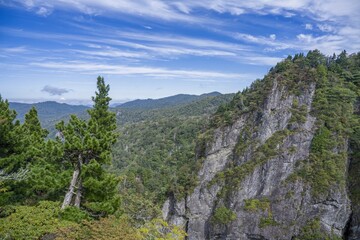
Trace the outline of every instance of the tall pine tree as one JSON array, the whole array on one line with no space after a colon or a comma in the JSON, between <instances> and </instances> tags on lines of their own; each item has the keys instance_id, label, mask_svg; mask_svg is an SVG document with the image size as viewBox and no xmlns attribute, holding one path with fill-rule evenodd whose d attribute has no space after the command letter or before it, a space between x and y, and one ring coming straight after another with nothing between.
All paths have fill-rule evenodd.
<instances>
[{"instance_id":1,"label":"tall pine tree","mask_svg":"<svg viewBox=\"0 0 360 240\"><path fill-rule=\"evenodd\" d=\"M114 176L106 172L102 167L103 164L109 164L111 159L111 148L116 140L116 135L114 131L116 128L116 121L115 114L109 111L109 103L111 99L108 95L110 90L109 85L106 85L103 78L99 76L97 80L97 91L92 99L94 103L93 108L88 111L90 117L89 121L84 121L73 115L72 115L68 124L66 126L63 121L57 124L57 129L63 134L64 150L64 159L70 162L74 168L69 188L64 198L62 206L63 209L69 206L74 206L79 208L81 205L92 212L103 214L107 213L114 212L117 204L116 191L117 180Z\"/></svg>"}]
</instances>

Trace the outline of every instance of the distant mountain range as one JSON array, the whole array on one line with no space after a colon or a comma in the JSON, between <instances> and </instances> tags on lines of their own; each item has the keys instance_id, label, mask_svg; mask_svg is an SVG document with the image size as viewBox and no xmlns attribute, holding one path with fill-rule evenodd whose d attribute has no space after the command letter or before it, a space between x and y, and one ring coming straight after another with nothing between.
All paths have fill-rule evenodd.
<instances>
[{"instance_id":1,"label":"distant mountain range","mask_svg":"<svg viewBox=\"0 0 360 240\"><path fill-rule=\"evenodd\" d=\"M71 114L76 114L81 113L90 108L82 105L71 105L63 103L59 103L54 101L48 101L44 102L30 104L24 103L10 102L9 104L11 109L14 109L17 113L17 119L23 122L25 118L25 114L33 107L37 108L39 119L43 122L56 119L60 119Z\"/></svg>"},{"instance_id":2,"label":"distant mountain range","mask_svg":"<svg viewBox=\"0 0 360 240\"><path fill-rule=\"evenodd\" d=\"M26 103L10 102L10 108L13 109L17 112L17 119L23 122L25 118L25 115L33 106L37 109L39 118L44 125L45 122L52 121L58 119L62 119L72 114L82 114L91 107L80 105L72 105L64 103L60 103L53 101L45 101L47 102L31 103L33 104ZM178 106L187 104L196 101L205 99L209 97L221 96L222 94L218 92L213 92L200 95L180 94L163 98L157 99L139 99L123 103L113 107L114 110L120 109L147 110L156 109L160 109Z\"/></svg>"},{"instance_id":3,"label":"distant mountain range","mask_svg":"<svg viewBox=\"0 0 360 240\"><path fill-rule=\"evenodd\" d=\"M221 93L217 92L210 92L212 93L201 94L203 95L198 95L180 94L163 98L157 99L139 99L127 102L117 107L121 108L142 109L154 109L159 108L170 107L179 105L189 103L196 100L203 99L208 97L212 97L222 95Z\"/></svg>"},{"instance_id":4,"label":"distant mountain range","mask_svg":"<svg viewBox=\"0 0 360 240\"><path fill-rule=\"evenodd\" d=\"M86 116L86 111L89 107L81 105L71 105L63 103L59 103L54 101L45 101L47 102L33 103L34 104L11 102L9 104L11 109L14 109L17 113L17 118L20 122L24 122L26 113L28 113L31 108L34 107L36 108L38 113L39 119L41 121L42 127L48 129L50 132L50 137L54 136L56 132L55 127L56 123L62 120L67 120L71 114L79 115L82 116Z\"/></svg>"}]
</instances>

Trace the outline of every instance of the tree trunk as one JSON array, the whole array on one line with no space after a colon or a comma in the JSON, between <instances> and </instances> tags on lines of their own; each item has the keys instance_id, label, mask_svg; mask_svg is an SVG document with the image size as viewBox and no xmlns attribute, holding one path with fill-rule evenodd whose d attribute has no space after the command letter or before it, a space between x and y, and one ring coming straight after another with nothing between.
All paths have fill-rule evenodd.
<instances>
[{"instance_id":1,"label":"tree trunk","mask_svg":"<svg viewBox=\"0 0 360 240\"><path fill-rule=\"evenodd\" d=\"M80 153L80 155L78 157L78 162L74 171L73 174L70 184L69 189L66 194L62 205L61 209L65 209L68 206L72 204L73 197L75 193L75 189L77 186L81 186L79 184L81 169L82 158ZM80 182L81 184L81 181ZM80 204L79 205L80 207Z\"/></svg>"},{"instance_id":2,"label":"tree trunk","mask_svg":"<svg viewBox=\"0 0 360 240\"><path fill-rule=\"evenodd\" d=\"M80 177L78 181L78 186L76 194L74 206L78 208L80 208L81 201L82 195L82 181Z\"/></svg>"}]
</instances>

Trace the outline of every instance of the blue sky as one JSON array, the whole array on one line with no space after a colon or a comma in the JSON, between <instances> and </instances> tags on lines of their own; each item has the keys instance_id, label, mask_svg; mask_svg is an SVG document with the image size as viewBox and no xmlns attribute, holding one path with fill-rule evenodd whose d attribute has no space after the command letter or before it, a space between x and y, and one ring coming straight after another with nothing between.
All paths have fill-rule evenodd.
<instances>
[{"instance_id":1,"label":"blue sky","mask_svg":"<svg viewBox=\"0 0 360 240\"><path fill-rule=\"evenodd\" d=\"M237 0L188 0L176 1L154 0L14 0L0 0L0 68L2 75L0 82L0 95L12 101L33 102L49 100L72 103L88 103L95 90L96 77L101 74L111 86L110 96L117 102L139 98L158 98L180 93L199 94L214 91L225 93L238 92L257 78L262 78L275 63L288 55L319 48L325 54L339 53L345 48L349 54L360 50L360 0L317 0L272 0L243 1Z\"/></svg>"}]
</instances>

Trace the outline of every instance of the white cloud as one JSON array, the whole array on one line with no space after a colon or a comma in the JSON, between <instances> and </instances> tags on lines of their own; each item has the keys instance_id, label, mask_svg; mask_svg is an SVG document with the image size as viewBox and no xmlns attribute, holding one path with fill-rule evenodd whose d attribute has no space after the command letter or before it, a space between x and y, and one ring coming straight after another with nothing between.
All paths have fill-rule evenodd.
<instances>
[{"instance_id":1,"label":"white cloud","mask_svg":"<svg viewBox=\"0 0 360 240\"><path fill-rule=\"evenodd\" d=\"M106 58L115 59L127 59L131 58L136 59L148 59L150 58L149 54L148 54L144 52L136 52L122 51L114 49L98 51L96 50L80 50L74 49L70 51L77 53L89 56L94 56Z\"/></svg>"},{"instance_id":2,"label":"white cloud","mask_svg":"<svg viewBox=\"0 0 360 240\"><path fill-rule=\"evenodd\" d=\"M17 47L2 48L1 47L0 52L13 53L23 53L28 51L28 49L24 46L19 46Z\"/></svg>"},{"instance_id":3,"label":"white cloud","mask_svg":"<svg viewBox=\"0 0 360 240\"><path fill-rule=\"evenodd\" d=\"M304 15L308 14L315 19L328 20L334 20L339 17L359 20L360 1L356 0L345 0L341 1L333 0L321 0L317 1L307 0L275 0L271 1L265 0L251 0L247 1L229 0L199 0L195 1L191 0L176 1L176 2L161 0L135 0L131 1L125 0L54 0L50 1L46 0L2 0L3 4L15 2L29 8L35 9L36 7L49 6L56 8L69 9L75 9L88 14L101 14L105 12L117 12L147 17L152 17L174 21L202 22L199 17L191 16L190 13L197 9L205 9L215 11L219 13L230 13L236 15L247 13L273 14L291 17L298 13Z\"/></svg>"},{"instance_id":4,"label":"white cloud","mask_svg":"<svg viewBox=\"0 0 360 240\"><path fill-rule=\"evenodd\" d=\"M171 69L152 67L137 67L121 65L107 64L100 64L85 62L70 61L68 62L34 62L29 65L45 68L57 70L78 72L88 74L92 74L96 73L116 75L124 75L128 76L135 75L143 75L153 77L164 77L184 79L198 79L215 78L220 80L224 78L229 79L240 79L249 78L250 75L244 74L207 71L181 70L175 69Z\"/></svg>"},{"instance_id":5,"label":"white cloud","mask_svg":"<svg viewBox=\"0 0 360 240\"><path fill-rule=\"evenodd\" d=\"M317 26L319 29L320 30L324 32L330 32L334 31L334 29L331 25L327 24L317 24Z\"/></svg>"},{"instance_id":6,"label":"white cloud","mask_svg":"<svg viewBox=\"0 0 360 240\"><path fill-rule=\"evenodd\" d=\"M35 4L33 0L24 0L23 2L25 6L30 7L28 8L32 8Z\"/></svg>"},{"instance_id":7,"label":"white cloud","mask_svg":"<svg viewBox=\"0 0 360 240\"><path fill-rule=\"evenodd\" d=\"M180 35L160 34L152 34L153 31L145 31L151 34L121 31L98 25L93 26L77 24L91 37L78 35L50 34L45 34L21 31L6 31L6 34L16 34L28 38L45 38L50 41L66 40L68 44L88 44L89 49L75 49L75 52L87 57L111 58L154 59L164 60L172 59L187 55L196 56L205 56L240 59L259 59L259 63L268 64L274 60L270 55L268 59L261 57L257 57L255 53L259 51L259 47L263 47L264 51L271 52L287 49L305 51L316 48L326 53L338 52L345 48L350 52L358 51L360 47L360 28L356 22L360 22L360 0L344 0L340 2L336 0L321 0L317 1L307 0L275 0L271 1L265 0L251 0L247 1L229 0L185 0L179 1L151 0L120 0L116 1L110 0L10 0L0 0L0 4L15 3L39 14L45 16L58 9L65 10L74 10L89 14L101 14L111 17L125 14L160 20L195 23L202 24L207 27L217 21L207 22L208 18L195 13L207 11L212 11L222 14L240 15L245 13L282 15L287 17L302 16L309 23L301 23L306 30L312 30L316 28L320 30L320 35L314 35L303 33L283 38L281 34L273 34L262 36L226 30L222 31L216 29L216 33L223 34L239 41L214 40L186 37ZM105 45L109 45L114 49L101 49ZM145 24L144 28L152 29ZM126 51L120 49L126 47Z\"/></svg>"},{"instance_id":8,"label":"white cloud","mask_svg":"<svg viewBox=\"0 0 360 240\"><path fill-rule=\"evenodd\" d=\"M297 39L303 42L311 42L313 38L311 34L299 34L298 36L297 34Z\"/></svg>"},{"instance_id":9,"label":"white cloud","mask_svg":"<svg viewBox=\"0 0 360 240\"><path fill-rule=\"evenodd\" d=\"M177 9L184 13L189 14L191 10L190 9L187 5L181 2L177 2L173 3L174 7L175 5Z\"/></svg>"},{"instance_id":10,"label":"white cloud","mask_svg":"<svg viewBox=\"0 0 360 240\"><path fill-rule=\"evenodd\" d=\"M254 65L263 65L272 66L277 65L275 64L279 62L283 59L281 58L274 57L262 56L249 56L244 58L247 62L248 63Z\"/></svg>"},{"instance_id":11,"label":"white cloud","mask_svg":"<svg viewBox=\"0 0 360 240\"><path fill-rule=\"evenodd\" d=\"M118 57L146 59L158 57L169 58L177 57L182 55L203 56L230 57L235 57L241 52L246 51L246 47L238 44L229 43L198 38L185 37L178 35L159 35L153 34L118 32L102 29L98 33L94 32L94 36L90 38L81 35L57 34L30 32L13 29L6 29L6 32L11 35L37 39L44 39L56 41L67 42L71 44L74 42L81 43L91 49L88 50L78 49L70 50L83 54L102 57L110 57L114 58ZM119 48L125 48L123 47L132 49L125 51ZM142 42L138 43L139 38ZM116 46L116 48L108 46Z\"/></svg>"},{"instance_id":12,"label":"white cloud","mask_svg":"<svg viewBox=\"0 0 360 240\"><path fill-rule=\"evenodd\" d=\"M36 12L36 14L41 16L45 17L51 14L52 12L53 11L49 8L44 7L40 7Z\"/></svg>"},{"instance_id":13,"label":"white cloud","mask_svg":"<svg viewBox=\"0 0 360 240\"><path fill-rule=\"evenodd\" d=\"M290 43L278 41L274 41L276 40L276 35L274 34L272 34L268 37L259 36L255 36L250 34L238 33L237 33L232 36L236 39L255 44L267 46L270 46L272 50L281 50L291 48L294 46ZM269 50L269 49L270 48L266 49Z\"/></svg>"},{"instance_id":14,"label":"white cloud","mask_svg":"<svg viewBox=\"0 0 360 240\"><path fill-rule=\"evenodd\" d=\"M301 49L305 51L316 49L318 49L325 54L330 55L334 53L339 53L343 50L345 45L347 41L348 40L343 37L338 35L326 35L318 37L313 37L313 35L309 34L300 34L296 36L299 41L297 45L299 49ZM355 52L358 45L348 46L348 51L351 52Z\"/></svg>"}]
</instances>

